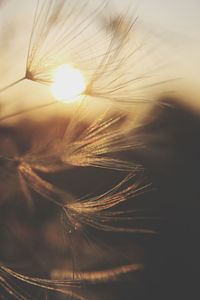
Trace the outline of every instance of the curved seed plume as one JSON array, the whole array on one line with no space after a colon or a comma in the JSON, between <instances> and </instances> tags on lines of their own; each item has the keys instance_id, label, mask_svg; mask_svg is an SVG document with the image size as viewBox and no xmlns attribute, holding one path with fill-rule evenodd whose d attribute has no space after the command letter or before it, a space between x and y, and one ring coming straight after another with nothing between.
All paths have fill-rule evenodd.
<instances>
[{"instance_id":1,"label":"curved seed plume","mask_svg":"<svg viewBox=\"0 0 200 300\"><path fill-rule=\"evenodd\" d=\"M144 266L143 264L133 264L125 265L117 267L111 269L107 269L98 271L86 272L72 272L74 273L68 271L62 270L54 270L51 274L52 279L63 280L69 279L73 277L76 280L84 281L86 283L95 283L113 281L117 279L123 275L128 273L137 271L142 270L143 270Z\"/></svg>"},{"instance_id":2,"label":"curved seed plume","mask_svg":"<svg viewBox=\"0 0 200 300\"><path fill-rule=\"evenodd\" d=\"M79 166L80 167L95 167L130 172L134 172L142 170L142 167L138 164L124 159L122 155L124 151L131 151L140 145L130 128L126 126L124 119L126 120L126 116L122 115L112 116L107 118L103 113L99 118L90 124L78 135L76 133L77 128L82 126L78 122L72 127L66 129L66 132L63 138L56 136L56 132L49 131L47 134L47 141L43 140L42 143L35 142L30 150L21 158L19 160L23 161L33 169L39 171L47 173L51 173Z\"/></svg>"},{"instance_id":3,"label":"curved seed plume","mask_svg":"<svg viewBox=\"0 0 200 300\"><path fill-rule=\"evenodd\" d=\"M139 183L128 183L133 178L133 174L128 176L112 189L105 193L99 196L83 200L81 199L74 200L74 197L70 194L57 188L53 185L43 179L34 172L30 166L25 163L21 163L18 167L19 177L21 180L21 189L29 201L30 195L28 190L28 186L30 188L59 207L63 211L68 223L76 230L79 226L77 225L80 224L100 230L111 232L122 232L144 234L154 234L157 232L151 229L132 227L121 227L117 224L122 221L139 220L146 220L149 218L141 218L134 217L129 216L130 210L122 211L109 211L113 208L142 192L144 192L147 187L148 186L140 187Z\"/></svg>"},{"instance_id":4,"label":"curved seed plume","mask_svg":"<svg viewBox=\"0 0 200 300\"><path fill-rule=\"evenodd\" d=\"M138 182L137 184L132 184L127 187L123 188L127 183L133 176L134 175L129 175L123 180L113 188L107 192L99 196L92 198L80 201L78 200L75 202L67 204L67 208L73 210L78 213L95 213L109 209L126 201L127 201L127 199L136 194L138 186Z\"/></svg>"},{"instance_id":5,"label":"curved seed plume","mask_svg":"<svg viewBox=\"0 0 200 300\"><path fill-rule=\"evenodd\" d=\"M9 296L10 297L12 297L12 299L23 300L34 300L30 295L26 295L28 294L24 292L26 291L19 291L19 287L16 287L14 284L9 282L8 278L2 276L4 275L0 275L0 285ZM7 298L3 298L1 299L5 299Z\"/></svg>"},{"instance_id":6,"label":"curved seed plume","mask_svg":"<svg viewBox=\"0 0 200 300\"><path fill-rule=\"evenodd\" d=\"M90 166L111 169L123 171L135 171L142 168L140 166L132 162L128 161L112 156L112 154L118 154L123 151L132 150L139 145L138 144L133 136L128 133L123 125L124 125L123 120L124 116L115 116L105 119L105 115L101 115L99 119L92 123L75 141L70 141L66 136L65 143L63 146L63 152L61 156L62 162L73 166L82 166L80 167Z\"/></svg>"},{"instance_id":7,"label":"curved seed plume","mask_svg":"<svg viewBox=\"0 0 200 300\"><path fill-rule=\"evenodd\" d=\"M2 274L6 274L6 277L13 277L20 281L39 287L49 290L59 292L63 294L71 297L78 300L85 300L85 298L78 294L74 292L74 289L78 289L84 284L89 284L102 283L116 280L125 274L132 272L143 270L144 266L143 264L138 263L136 264L130 264L117 267L111 269L89 272L77 272L63 271L57 270L52 272L51 275L52 279L45 279L32 277L20 274L21 273L16 272L5 266L1 265L0 269ZM14 299L21 300L32 300L31 296L25 296L16 290L12 284L10 284L7 278L5 279L1 274L0 279L0 284Z\"/></svg>"},{"instance_id":8,"label":"curved seed plume","mask_svg":"<svg viewBox=\"0 0 200 300\"><path fill-rule=\"evenodd\" d=\"M78 200L71 202L69 202L63 206L63 211L66 216L67 220L75 230L79 227L79 224L81 224L100 230L111 232L125 232L129 233L150 234L155 234L156 231L149 229L141 228L133 227L135 228L115 226L114 223L121 221L127 221L131 219L134 220L134 216L132 219L130 216L126 217L126 213L129 211L123 212L117 212L113 212L109 216L109 210L116 207L120 204L125 202L139 193L144 192L146 187L140 187L138 183L133 185L133 183L129 184L129 180L134 177L133 175L129 175L117 185L109 191L101 195L96 197L83 200ZM108 214L104 213L108 210Z\"/></svg>"},{"instance_id":9,"label":"curved seed plume","mask_svg":"<svg viewBox=\"0 0 200 300\"><path fill-rule=\"evenodd\" d=\"M79 282L75 280L66 280L64 281L52 280L37 278L26 276L16 272L4 266L1 266L0 269L2 271L7 275L8 275L21 281L34 286L46 289L52 291L61 293L67 296L69 296L73 298L71 299L82 300L87 300L72 289L76 289L80 288L80 282ZM24 300L30 300L30 298L22 298L18 297L19 295L14 291L16 296L15 299ZM5 284L4 288L8 288L7 292L13 293L12 292L12 285L7 287Z\"/></svg>"},{"instance_id":10,"label":"curved seed plume","mask_svg":"<svg viewBox=\"0 0 200 300\"><path fill-rule=\"evenodd\" d=\"M73 197L71 195L55 187L54 185L43 179L34 172L30 165L27 164L22 162L18 167L18 172L20 180L21 178L21 182L22 188L27 185L33 190L37 193L55 204L60 207L62 207L62 198L63 200L65 196L66 197L70 199ZM23 191L25 190L24 188Z\"/></svg>"},{"instance_id":11,"label":"curved seed plume","mask_svg":"<svg viewBox=\"0 0 200 300\"><path fill-rule=\"evenodd\" d=\"M113 212L109 210L128 200L129 198L133 197L139 193L144 192L147 187L140 187L138 183L132 184L134 183L128 184L129 180L133 179L133 175L130 175L109 191L99 196L83 200L79 199L74 201L74 197L66 192L59 189L36 174L29 165L25 163L21 163L18 167L18 171L22 190L28 200L32 201L28 188L30 188L59 207L67 218L67 220L72 228L77 229L79 224L85 225L100 230L111 232L120 232L148 234L155 234L156 232L150 229L140 228L121 227L117 225L118 222L134 220L138 220L140 218L131 217L128 210L126 211L119 211ZM65 203L66 199L68 199L66 205Z\"/></svg>"},{"instance_id":12,"label":"curved seed plume","mask_svg":"<svg viewBox=\"0 0 200 300\"><path fill-rule=\"evenodd\" d=\"M145 269L144 268L144 265L140 263L130 264L124 265L110 269L107 269L98 271L86 272L62 271L58 270L52 271L51 276L52 279L45 279L32 277L20 274L4 266L0 267L2 271L11 276L17 278L17 279L31 284L45 287L49 288L60 287L73 288L77 288L81 287L83 283L88 283L88 284L104 282L113 281L125 274Z\"/></svg>"},{"instance_id":13,"label":"curved seed plume","mask_svg":"<svg viewBox=\"0 0 200 300\"><path fill-rule=\"evenodd\" d=\"M11 157L2 157L1 159L4 161L5 165L1 170L7 176L9 176L10 180L19 180L20 188L28 202L30 205L33 202L30 190L35 192L44 198L50 201L60 208L62 208L63 203L64 199L68 198L71 201L74 197L69 193L58 188L54 185L41 177L36 172L32 167L32 165L26 162L23 158Z\"/></svg>"}]
</instances>

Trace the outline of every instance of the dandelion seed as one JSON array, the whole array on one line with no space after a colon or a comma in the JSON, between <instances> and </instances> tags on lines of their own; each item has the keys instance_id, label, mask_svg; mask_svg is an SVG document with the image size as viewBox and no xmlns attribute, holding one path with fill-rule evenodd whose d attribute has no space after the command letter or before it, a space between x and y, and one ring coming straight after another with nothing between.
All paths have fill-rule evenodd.
<instances>
[{"instance_id":1,"label":"dandelion seed","mask_svg":"<svg viewBox=\"0 0 200 300\"><path fill-rule=\"evenodd\" d=\"M69 0L49 1L38 0L32 30L28 52L25 76L4 88L0 89L0 93L26 79L51 86L56 99L62 99L62 101L73 101L75 96L106 100L123 103L146 102L150 100L145 96L143 88L152 88L152 83L148 82L151 76L147 75L153 70L138 71L135 67L135 62L140 60L140 51L142 46L130 39L135 28L136 18L126 22L126 15L122 16L118 16L110 20L109 29L106 31L99 28L97 20L101 18L108 6L103 3L96 7L89 5L88 1L81 0L81 4L77 1L70 2ZM85 78L75 77L69 80L64 73L60 82L55 84L53 76L58 68L62 68L67 65L71 67L71 78L76 70L76 76L81 74ZM163 81L155 83L157 85L167 83Z\"/></svg>"},{"instance_id":2,"label":"dandelion seed","mask_svg":"<svg viewBox=\"0 0 200 300\"><path fill-rule=\"evenodd\" d=\"M76 272L72 273L71 271L61 271L57 270L52 272L51 277L54 279L48 279L36 278L20 274L12 270L7 267L3 266L0 267L3 272L25 282L40 286L41 284L51 287L55 286L59 287L63 287L76 288L81 287L81 283L91 283L104 282L116 280L116 278L128 273L144 269L144 265L139 263L134 264L130 264L124 265L110 269L106 269L101 271L81 272Z\"/></svg>"},{"instance_id":3,"label":"dandelion seed","mask_svg":"<svg viewBox=\"0 0 200 300\"><path fill-rule=\"evenodd\" d=\"M35 286L62 293L68 296L72 296L74 300L75 299L81 300L85 300L85 298L76 293L72 289L76 289L80 288L83 283L92 284L97 283L101 283L110 281L114 281L124 274L141 270L144 268L143 264L131 264L100 271L86 272L73 272L75 273L64 271L53 271L52 274L53 279L45 279L35 278L28 276L23 275L12 270L4 266L0 267L1 271L8 276L14 277L18 280ZM9 294L13 295L15 299L26 300L27 298L17 292L3 277L0 277L0 285L2 285L4 289L6 289ZM28 299L32 299L30 296Z\"/></svg>"},{"instance_id":4,"label":"dandelion seed","mask_svg":"<svg viewBox=\"0 0 200 300\"><path fill-rule=\"evenodd\" d=\"M58 205L59 205L58 199L57 201L55 196L60 195L60 190L57 190L53 185L39 177L32 169L30 166L24 163L20 163L18 167L19 176L24 180L29 187L39 194L45 198L49 199L51 202L52 198L52 196L53 194L55 199L52 201Z\"/></svg>"},{"instance_id":5,"label":"dandelion seed","mask_svg":"<svg viewBox=\"0 0 200 300\"><path fill-rule=\"evenodd\" d=\"M64 215L65 213L67 219L76 230L77 224L81 224L100 230L114 232L140 233L143 234L155 234L155 231L150 229L122 227L117 226L113 225L113 221L126 220L125 213L120 218L116 211L116 220L115 217L115 213L109 215L104 212L118 206L120 204L126 202L130 198L134 197L138 193L144 190L147 187L139 187L138 184L131 184L126 187L127 184L133 175L129 175L122 181L117 185L109 191L101 195L96 197L83 200L80 199L66 204L63 207Z\"/></svg>"},{"instance_id":6,"label":"dandelion seed","mask_svg":"<svg viewBox=\"0 0 200 300\"><path fill-rule=\"evenodd\" d=\"M126 217L126 212L104 213L114 207L115 207L133 197L147 188L145 187L139 187L139 183L126 184L133 178L133 174L128 176L116 186L106 193L96 197L83 200L79 199L75 201L73 195L61 190L52 184L43 179L34 172L30 165L21 161L17 167L18 174L21 181L22 189L25 193L25 196L30 195L27 191L27 186L43 197L53 203L63 211L67 219L73 228L77 229L79 224L92 227L101 230L114 232L145 233L156 233L150 229L130 228L122 227L113 224L125 220L130 220L130 217ZM67 204L65 204L66 198L67 200Z\"/></svg>"},{"instance_id":7,"label":"dandelion seed","mask_svg":"<svg viewBox=\"0 0 200 300\"><path fill-rule=\"evenodd\" d=\"M87 120L84 125L80 125L81 121L73 124L69 120L64 136L60 137L55 133L51 131L46 133L46 139L39 143L36 141L32 146L28 153L16 159L24 162L35 170L47 173L51 173L79 166L80 167L89 167L87 166L109 169L124 171L138 171L142 169L142 167L136 163L127 160L123 158L122 153L126 151L131 151L140 145L140 144L131 132L130 126L125 125L126 116L122 115L107 116L103 114L89 125ZM76 135L77 128L79 128L80 134Z\"/></svg>"},{"instance_id":8,"label":"dandelion seed","mask_svg":"<svg viewBox=\"0 0 200 300\"><path fill-rule=\"evenodd\" d=\"M116 158L113 158L111 154L113 153L117 153L128 150L133 150L137 145L137 144L132 136L128 137L128 132L126 132L124 127L122 132L121 126L116 124L124 123L122 121L124 116L117 116L106 119L102 116L90 125L83 133L78 139L72 142L66 138L62 156L61 157L62 162L74 166L89 166L112 169L124 171L132 171L137 169L138 167L136 164ZM116 126L118 128L113 128Z\"/></svg>"},{"instance_id":9,"label":"dandelion seed","mask_svg":"<svg viewBox=\"0 0 200 300\"><path fill-rule=\"evenodd\" d=\"M71 280L60 281L36 278L31 277L23 275L12 270L4 266L0 267L1 273L3 270L3 273L17 279L18 280L25 283L48 290L61 293L67 296L72 297L72 299L81 300L87 300L72 289L78 288L80 287L80 283L79 281ZM2 285L2 282L4 283L3 288L16 299L21 300L27 300L27 298L15 291L12 286L5 281L3 277L2 276L3 281L0 276L0 285Z\"/></svg>"},{"instance_id":10,"label":"dandelion seed","mask_svg":"<svg viewBox=\"0 0 200 300\"><path fill-rule=\"evenodd\" d=\"M4 290L9 296L10 297L12 297L12 299L22 300L26 300L28 299L32 300L34 299L29 295L27 299L27 295L26 296L24 295L23 294L24 291L22 292L19 291L19 287L17 288L16 289L14 284L9 282L8 278L5 277L5 279L1 274L0 277L0 288L1 286Z\"/></svg>"},{"instance_id":11,"label":"dandelion seed","mask_svg":"<svg viewBox=\"0 0 200 300\"><path fill-rule=\"evenodd\" d=\"M43 179L34 171L30 164L26 163L23 159L17 158L5 158L4 156L4 160L9 163L9 168L4 167L4 173L9 175L11 180L18 180L20 184L20 188L24 195L28 203L32 206L33 200L32 201L31 191L33 191L40 195L44 198L47 199L59 207L62 207L62 201L66 198L73 199L72 195L55 187L54 185Z\"/></svg>"},{"instance_id":12,"label":"dandelion seed","mask_svg":"<svg viewBox=\"0 0 200 300\"><path fill-rule=\"evenodd\" d=\"M80 41L77 41L81 34L85 32L94 21L95 24L95 19L101 12L104 6L102 3L99 7L92 9L94 10L89 9L88 1L82 0L81 4L77 1L61 0L57 1L46 0L48 1L38 0L35 13L30 40L28 51L25 76L1 89L0 93L26 79L45 84L51 84L53 79L53 74L56 69L64 64L71 64L69 63L77 64L77 60L72 59L77 56L76 49ZM77 44L75 49L74 50L75 45L73 43Z\"/></svg>"},{"instance_id":13,"label":"dandelion seed","mask_svg":"<svg viewBox=\"0 0 200 300\"><path fill-rule=\"evenodd\" d=\"M72 273L65 270L56 270L52 271L51 276L55 281L55 279L59 280L63 280L71 278L72 276L77 280L84 281L82 282L89 283L95 283L113 281L117 279L121 276L128 273L138 271L143 269L145 265L137 263L139 264L133 264L125 265L117 267L110 269L106 269L101 271L83 272L73 272L73 276Z\"/></svg>"}]
</instances>

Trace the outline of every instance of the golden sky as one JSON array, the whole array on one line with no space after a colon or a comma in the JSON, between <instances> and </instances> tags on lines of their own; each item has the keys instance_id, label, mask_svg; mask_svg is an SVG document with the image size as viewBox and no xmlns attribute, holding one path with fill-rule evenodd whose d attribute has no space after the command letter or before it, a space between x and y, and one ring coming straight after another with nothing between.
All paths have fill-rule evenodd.
<instances>
[{"instance_id":1,"label":"golden sky","mask_svg":"<svg viewBox=\"0 0 200 300\"><path fill-rule=\"evenodd\" d=\"M139 35L151 34L150 44L159 45L155 52L150 53L148 58L151 64L157 64L162 63L170 66L171 77L181 77L190 85L192 89L200 92L200 82L199 78L200 60L200 20L199 16L200 6L200 2L196 0L178 0L174 1L154 0L124 0L123 2L119 0L113 0L108 2L113 12L119 13L123 10L126 14L128 8L132 7L132 10L128 9L130 17L132 12L139 16ZM0 15L0 46L2 50L1 71L3 75L1 78L1 86L10 82L8 81L16 80L22 76L26 60L26 56L33 18L37 0L10 0L7 4L1 6ZM29 92L29 100L39 92L44 98L49 96L49 91L40 86L39 88L32 84L31 86L34 92ZM25 89L30 90L30 83L21 83L21 89L13 89L13 93L17 92L19 97L23 97ZM147 68L147 72L149 67L145 60L141 60L140 64L142 68ZM100 3L102 0L96 0L92 3ZM161 73L165 74L165 68Z\"/></svg>"}]
</instances>

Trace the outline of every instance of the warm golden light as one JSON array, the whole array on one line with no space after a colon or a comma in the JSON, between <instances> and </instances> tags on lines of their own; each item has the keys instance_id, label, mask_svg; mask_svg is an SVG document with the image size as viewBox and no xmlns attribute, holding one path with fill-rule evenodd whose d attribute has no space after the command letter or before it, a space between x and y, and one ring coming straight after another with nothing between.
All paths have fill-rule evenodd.
<instances>
[{"instance_id":1,"label":"warm golden light","mask_svg":"<svg viewBox=\"0 0 200 300\"><path fill-rule=\"evenodd\" d=\"M53 94L56 99L67 103L78 101L80 99L80 95L84 92L85 88L85 81L81 71L69 65L61 65L55 72L53 76L53 82L51 88Z\"/></svg>"}]
</instances>

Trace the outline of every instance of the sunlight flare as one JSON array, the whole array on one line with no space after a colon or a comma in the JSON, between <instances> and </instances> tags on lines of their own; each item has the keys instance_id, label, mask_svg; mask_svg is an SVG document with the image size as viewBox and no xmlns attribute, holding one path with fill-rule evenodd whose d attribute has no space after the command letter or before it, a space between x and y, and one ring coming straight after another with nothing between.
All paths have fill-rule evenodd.
<instances>
[{"instance_id":1,"label":"sunlight flare","mask_svg":"<svg viewBox=\"0 0 200 300\"><path fill-rule=\"evenodd\" d=\"M80 100L80 96L84 91L86 87L84 77L80 70L69 65L66 64L61 66L57 69L53 75L53 82L51 88L53 95L57 100L67 103L75 102L79 100Z\"/></svg>"}]
</instances>

